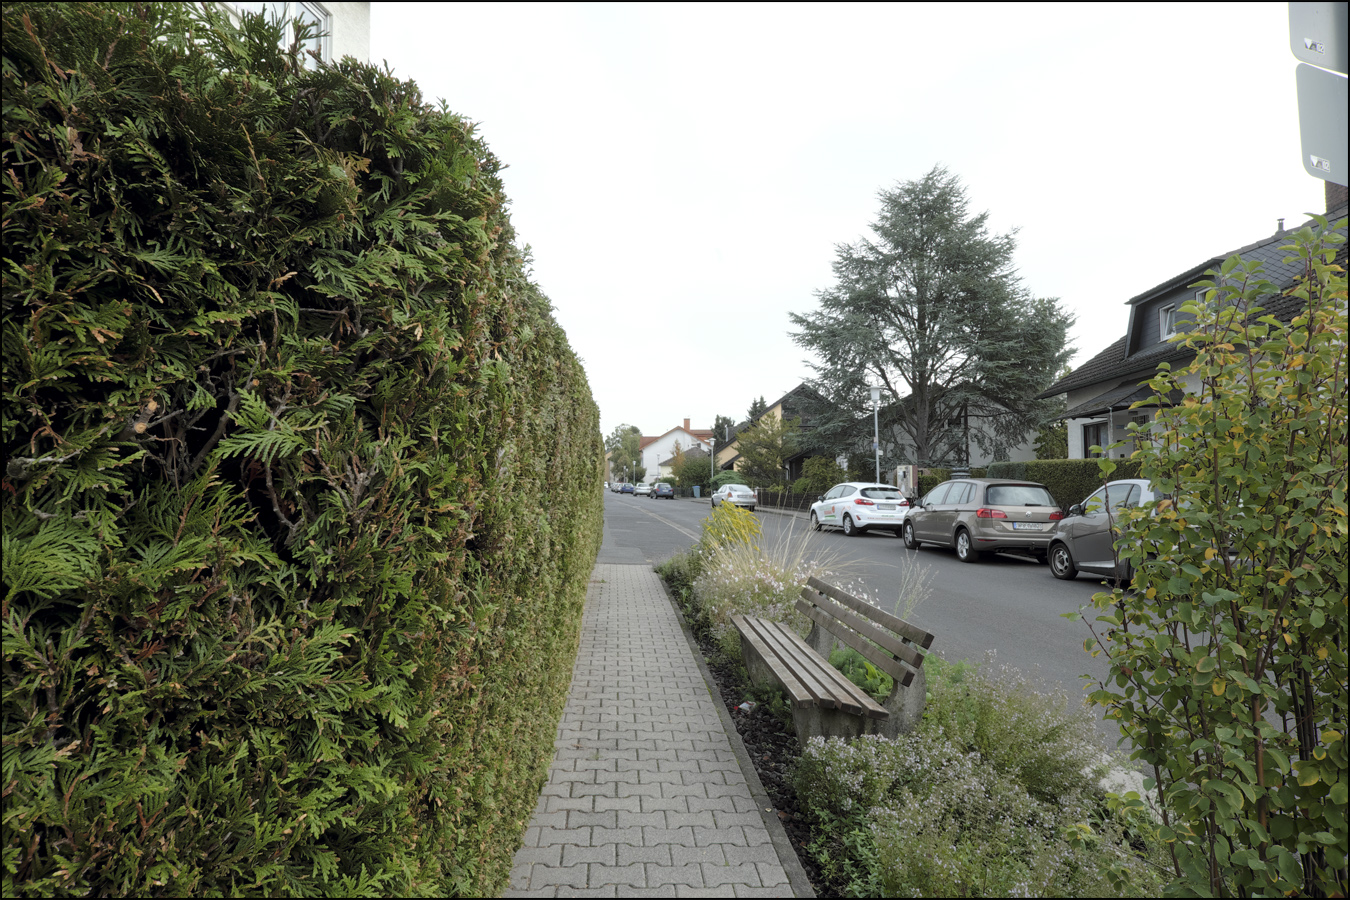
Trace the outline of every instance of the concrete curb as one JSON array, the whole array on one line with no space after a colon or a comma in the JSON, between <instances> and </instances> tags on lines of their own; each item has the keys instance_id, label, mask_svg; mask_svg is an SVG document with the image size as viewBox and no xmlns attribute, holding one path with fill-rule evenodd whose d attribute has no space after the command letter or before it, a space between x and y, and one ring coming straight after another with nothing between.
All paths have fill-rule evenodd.
<instances>
[{"instance_id":1,"label":"concrete curb","mask_svg":"<svg viewBox=\"0 0 1350 900\"><path fill-rule=\"evenodd\" d=\"M677 601L672 595L664 580L658 577L663 591L669 601L710 692L717 702L718 713L740 767L750 789L780 863L789 881L794 897L813 898L817 896L778 817L772 801L765 790L707 664Z\"/></svg>"}]
</instances>

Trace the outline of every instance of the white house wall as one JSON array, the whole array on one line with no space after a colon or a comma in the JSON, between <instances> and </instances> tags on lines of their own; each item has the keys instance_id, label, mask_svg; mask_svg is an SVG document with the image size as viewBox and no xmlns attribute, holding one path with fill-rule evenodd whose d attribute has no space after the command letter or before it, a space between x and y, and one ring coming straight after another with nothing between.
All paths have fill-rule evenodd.
<instances>
[{"instance_id":1,"label":"white house wall","mask_svg":"<svg viewBox=\"0 0 1350 900\"><path fill-rule=\"evenodd\" d=\"M674 456L677 441L683 451L687 451L696 447L702 447L705 451L710 450L709 445L682 429L678 429L645 446L641 453L641 466L646 469L644 483L653 484L660 478L659 463Z\"/></svg>"}]
</instances>

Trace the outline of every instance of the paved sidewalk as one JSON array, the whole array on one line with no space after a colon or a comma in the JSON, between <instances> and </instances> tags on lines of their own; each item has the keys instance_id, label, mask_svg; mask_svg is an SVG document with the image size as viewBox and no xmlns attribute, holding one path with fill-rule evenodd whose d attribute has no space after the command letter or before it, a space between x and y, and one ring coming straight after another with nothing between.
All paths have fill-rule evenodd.
<instances>
[{"instance_id":1,"label":"paved sidewalk","mask_svg":"<svg viewBox=\"0 0 1350 900\"><path fill-rule=\"evenodd\" d=\"M779 853L793 854L780 827L763 813L767 802L752 769L746 775L738 758L739 737L729 733L685 633L659 579L649 566L597 564L592 576L570 694L559 730L550 776L515 861L507 897L546 896L638 897L653 896L786 897L795 895ZM794 856L787 862L802 893L811 894Z\"/></svg>"}]
</instances>

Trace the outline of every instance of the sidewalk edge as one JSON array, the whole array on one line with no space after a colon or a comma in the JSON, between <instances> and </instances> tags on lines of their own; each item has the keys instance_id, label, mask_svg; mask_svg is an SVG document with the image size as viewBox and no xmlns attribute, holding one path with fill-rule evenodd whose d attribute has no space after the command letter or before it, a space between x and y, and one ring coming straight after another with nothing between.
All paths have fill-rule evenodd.
<instances>
[{"instance_id":1,"label":"sidewalk edge","mask_svg":"<svg viewBox=\"0 0 1350 900\"><path fill-rule=\"evenodd\" d=\"M657 579L674 612L694 658L716 704L719 716L780 862L788 879L794 898L813 898L817 896L779 819L773 803L764 788L707 664L677 601L672 595L664 580L657 575Z\"/></svg>"}]
</instances>

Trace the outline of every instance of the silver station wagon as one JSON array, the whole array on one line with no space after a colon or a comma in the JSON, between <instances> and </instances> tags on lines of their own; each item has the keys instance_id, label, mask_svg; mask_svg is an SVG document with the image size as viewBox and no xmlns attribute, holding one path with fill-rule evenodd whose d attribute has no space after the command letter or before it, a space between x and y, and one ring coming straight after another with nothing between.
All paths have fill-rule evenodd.
<instances>
[{"instance_id":1,"label":"silver station wagon","mask_svg":"<svg viewBox=\"0 0 1350 900\"><path fill-rule=\"evenodd\" d=\"M1044 560L1051 537L1063 515L1048 489L1037 483L1002 479L966 478L941 483L915 504L906 517L903 534L906 547L913 549L928 544L954 548L959 560L969 563L978 562L982 553L994 551L1017 552Z\"/></svg>"}]
</instances>

